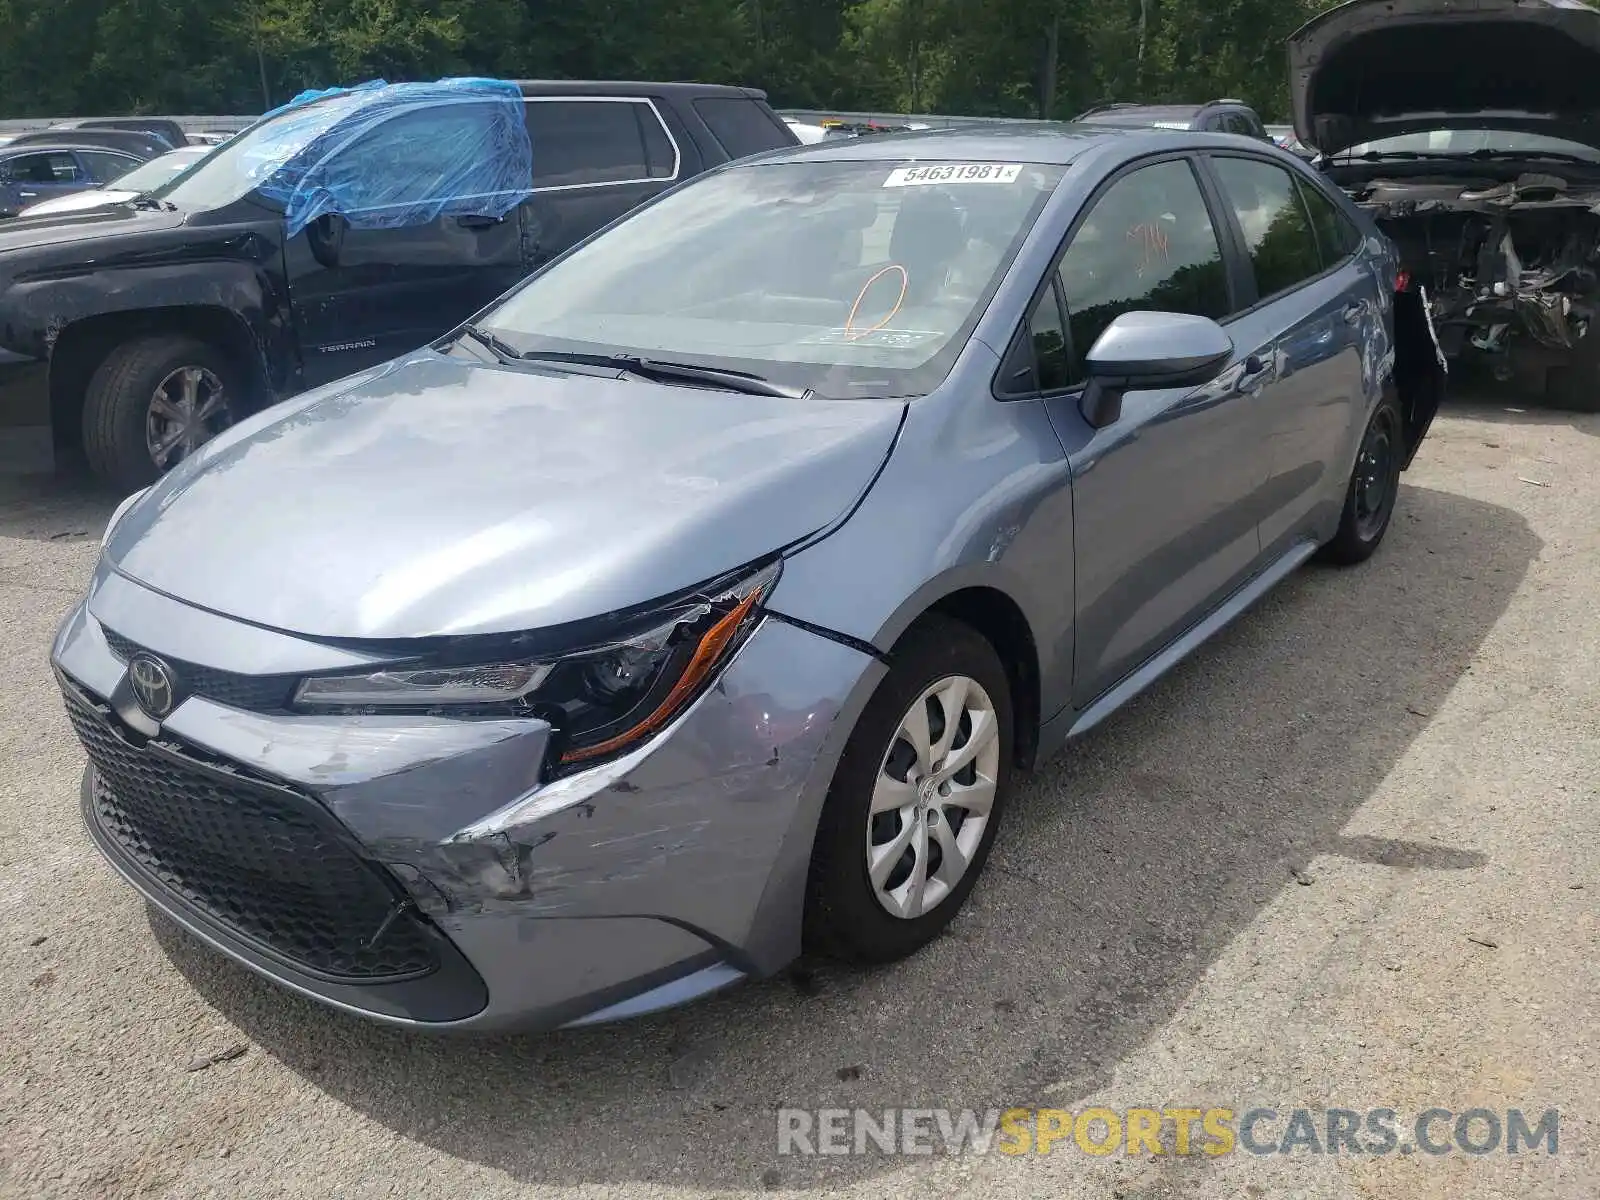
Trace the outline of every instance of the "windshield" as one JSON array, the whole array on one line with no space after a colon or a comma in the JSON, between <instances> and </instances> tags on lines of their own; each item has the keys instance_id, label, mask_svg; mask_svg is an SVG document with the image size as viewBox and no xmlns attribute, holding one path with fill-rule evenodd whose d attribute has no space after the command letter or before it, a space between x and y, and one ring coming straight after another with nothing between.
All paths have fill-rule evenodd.
<instances>
[{"instance_id":1,"label":"windshield","mask_svg":"<svg viewBox=\"0 0 1600 1200\"><path fill-rule=\"evenodd\" d=\"M115 190L142 193L149 191L171 180L179 173L189 169L213 151L211 146L175 151L148 161L118 177L111 186Z\"/></svg>"},{"instance_id":2,"label":"windshield","mask_svg":"<svg viewBox=\"0 0 1600 1200\"><path fill-rule=\"evenodd\" d=\"M1404 134L1363 143L1335 155L1335 159L1356 158L1368 155L1441 156L1468 155L1481 152L1539 155L1573 156L1600 163L1600 149L1561 138L1521 131L1486 129L1443 129Z\"/></svg>"},{"instance_id":3,"label":"windshield","mask_svg":"<svg viewBox=\"0 0 1600 1200\"><path fill-rule=\"evenodd\" d=\"M649 206L532 279L478 324L525 357L552 352L635 355L741 371L831 397L902 396L929 391L944 378L1061 174L1061 166L1012 163L950 163L879 161L758 163L715 172Z\"/></svg>"},{"instance_id":4,"label":"windshield","mask_svg":"<svg viewBox=\"0 0 1600 1200\"><path fill-rule=\"evenodd\" d=\"M355 92L291 108L261 121L221 145L199 163L153 193L155 198L197 209L216 209L241 199L339 121L369 101L369 96ZM280 123L293 122L293 136L287 136Z\"/></svg>"}]
</instances>

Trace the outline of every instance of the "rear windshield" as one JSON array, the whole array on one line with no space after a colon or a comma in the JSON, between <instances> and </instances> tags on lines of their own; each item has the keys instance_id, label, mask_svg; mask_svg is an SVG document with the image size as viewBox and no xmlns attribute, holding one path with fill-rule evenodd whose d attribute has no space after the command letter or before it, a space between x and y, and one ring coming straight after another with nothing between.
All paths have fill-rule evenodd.
<instances>
[{"instance_id":1,"label":"rear windshield","mask_svg":"<svg viewBox=\"0 0 1600 1200\"><path fill-rule=\"evenodd\" d=\"M929 390L944 378L1061 174L1061 166L1018 163L955 163L882 161L756 163L718 171L671 193L548 268L478 321L518 351L633 354L750 372L830 397L913 395Z\"/></svg>"}]
</instances>

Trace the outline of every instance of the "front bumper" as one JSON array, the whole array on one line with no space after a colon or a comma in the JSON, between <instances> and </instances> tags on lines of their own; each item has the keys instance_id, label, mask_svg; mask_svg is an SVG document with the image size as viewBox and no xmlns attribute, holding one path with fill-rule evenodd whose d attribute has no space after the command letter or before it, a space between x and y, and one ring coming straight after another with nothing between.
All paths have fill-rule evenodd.
<instances>
[{"instance_id":1,"label":"front bumper","mask_svg":"<svg viewBox=\"0 0 1600 1200\"><path fill-rule=\"evenodd\" d=\"M204 675L210 695L227 695L215 683L356 664L347 652L233 622L178 603L102 570L86 602L63 623L52 656L91 759L82 800L96 846L146 899L207 943L280 984L340 1008L394 1024L467 1030L533 1029L614 1019L668 1006L785 965L798 951L804 884L816 819L844 739L884 668L865 654L769 617L712 688L665 732L627 759L546 785L538 781L549 729L540 722L409 717L324 717L248 711L196 693L176 707L150 742L141 736L125 673L130 642ZM432 948L435 966L410 978L352 978L272 941L286 924L214 901L133 845L94 788L126 771L155 771L156 789L177 787L171 771L192 772L184 837L204 837L207 869L268 835L217 833L212 805L285 805L271 820L326 822L326 845L343 844L386 894L363 895L362 904L390 903L397 921ZM333 884L295 874L297 905L334 895ZM234 866L238 879L259 887L274 868L259 857ZM347 890L360 871L336 855L329 866ZM117 765L124 745L161 761ZM217 772L225 795L208 800L206 772ZM176 821L173 801L150 819Z\"/></svg>"}]
</instances>

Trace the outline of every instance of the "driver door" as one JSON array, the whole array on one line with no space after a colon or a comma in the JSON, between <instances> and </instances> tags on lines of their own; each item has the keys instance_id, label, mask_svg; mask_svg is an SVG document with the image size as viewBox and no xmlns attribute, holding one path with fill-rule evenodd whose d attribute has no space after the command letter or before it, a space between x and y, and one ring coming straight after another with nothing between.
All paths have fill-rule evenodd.
<instances>
[{"instance_id":1,"label":"driver door","mask_svg":"<svg viewBox=\"0 0 1600 1200\"><path fill-rule=\"evenodd\" d=\"M1093 429L1081 414L1084 355L1114 318L1131 311L1185 312L1225 320L1234 308L1235 287L1223 251L1222 224L1214 218L1192 163L1182 156L1138 164L1103 188L1072 235L1035 319L1035 346L1051 344L1050 326L1060 329L1059 386L1046 399L1047 410L1067 453L1073 476L1077 627L1074 702L1081 710L1212 610L1250 575L1260 557L1257 503L1262 481L1261 393L1273 364L1242 347L1214 382L1201 387L1129 391L1120 418L1105 428Z\"/></svg>"},{"instance_id":2,"label":"driver door","mask_svg":"<svg viewBox=\"0 0 1600 1200\"><path fill-rule=\"evenodd\" d=\"M410 224L398 217L388 228L359 216L364 212L402 212L407 204L424 205L450 196L459 159L458 144L479 144L488 106L459 103L444 111L432 108L399 114L344 146L319 172L317 183L336 195L342 211L358 213L355 223L335 213L316 219L289 240L284 253L305 385L310 388L419 348L454 327L514 285L524 274L519 208L498 220L476 216L440 216Z\"/></svg>"}]
</instances>

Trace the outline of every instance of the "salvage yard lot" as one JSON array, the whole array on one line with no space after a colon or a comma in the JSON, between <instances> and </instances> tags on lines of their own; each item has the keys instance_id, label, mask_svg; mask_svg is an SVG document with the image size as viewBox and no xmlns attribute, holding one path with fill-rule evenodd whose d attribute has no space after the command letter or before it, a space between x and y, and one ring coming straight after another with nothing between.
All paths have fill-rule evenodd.
<instances>
[{"instance_id":1,"label":"salvage yard lot","mask_svg":"<svg viewBox=\"0 0 1600 1200\"><path fill-rule=\"evenodd\" d=\"M1406 478L1395 526L1374 561L1354 571L1304 570L1139 701L1036 774L1016 796L986 877L950 936L907 964L868 974L832 968L746 987L689 1010L584 1033L492 1041L425 1038L372 1027L286 995L200 949L141 904L91 849L76 808L81 761L45 662L49 637L87 578L112 501L62 483L0 481L0 626L8 664L0 704L0 1184L4 1195L688 1196L759 1189L847 1195L1089 1197L1592 1197L1600 1193L1596 1082L1600 1061L1600 417L1512 411L1501 401L1447 409ZM775 1109L1093 1105L1144 1106L1561 1109L1559 1154L1367 1158L1088 1158L1065 1145L1046 1158L779 1158Z\"/></svg>"}]
</instances>

